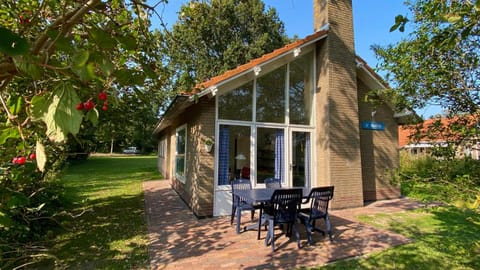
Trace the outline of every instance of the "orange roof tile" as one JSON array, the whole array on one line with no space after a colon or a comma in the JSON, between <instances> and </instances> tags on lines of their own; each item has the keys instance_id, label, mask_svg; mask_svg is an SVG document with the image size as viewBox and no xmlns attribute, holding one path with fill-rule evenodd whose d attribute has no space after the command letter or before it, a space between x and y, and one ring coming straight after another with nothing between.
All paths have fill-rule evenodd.
<instances>
[{"instance_id":1,"label":"orange roof tile","mask_svg":"<svg viewBox=\"0 0 480 270\"><path fill-rule=\"evenodd\" d=\"M438 131L434 131L434 133L430 134L430 138L425 135L429 127L436 124L437 121L440 121L440 126L447 129L459 119L457 116L453 118L440 118L428 119L421 123L419 127L422 134L421 142L444 142L448 140L454 140L458 138L458 134L454 131L450 131L443 133ZM407 125L405 126L399 126L398 131L398 143L399 147L402 147L413 142L411 138L416 131L416 125ZM465 119L465 124L469 126L474 125L479 122L480 116L478 115L471 115Z\"/></svg>"}]
</instances>

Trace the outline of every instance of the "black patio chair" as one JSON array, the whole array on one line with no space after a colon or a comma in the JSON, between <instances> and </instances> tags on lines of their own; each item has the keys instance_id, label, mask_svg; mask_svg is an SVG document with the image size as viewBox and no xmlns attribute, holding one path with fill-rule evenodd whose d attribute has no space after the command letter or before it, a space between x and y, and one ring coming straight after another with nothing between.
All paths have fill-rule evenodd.
<instances>
[{"instance_id":1,"label":"black patio chair","mask_svg":"<svg viewBox=\"0 0 480 270\"><path fill-rule=\"evenodd\" d=\"M330 241L332 241L332 234L330 221L328 211L329 202L333 197L334 190L334 186L328 186L326 187L320 187L312 188L306 203L310 202L310 207L305 209L301 209L298 215L299 218L305 226L309 245L310 244L313 244L312 235L312 231L317 231L322 233L322 235L326 235L324 231L314 226L317 219L324 219L326 225L326 229L328 233Z\"/></svg>"},{"instance_id":2,"label":"black patio chair","mask_svg":"<svg viewBox=\"0 0 480 270\"><path fill-rule=\"evenodd\" d=\"M294 227L297 244L298 248L300 248L300 235L299 235L297 218L302 200L302 189L280 189L273 192L270 202L272 209L272 213L264 213L263 219L268 222L267 226L268 226L267 234L265 240L265 245L271 244L272 252L275 252L275 243L274 226L286 224L288 228ZM289 236L288 229L286 235Z\"/></svg>"},{"instance_id":3,"label":"black patio chair","mask_svg":"<svg viewBox=\"0 0 480 270\"><path fill-rule=\"evenodd\" d=\"M281 188L281 180L277 178L268 178L264 180L266 188L274 189Z\"/></svg>"},{"instance_id":4,"label":"black patio chair","mask_svg":"<svg viewBox=\"0 0 480 270\"><path fill-rule=\"evenodd\" d=\"M231 225L232 225L238 209L241 213L243 211L251 211L251 219L253 222L255 211L256 209L260 209L260 205L253 205L247 202L242 198L236 195L234 191L241 190L248 190L252 189L251 183L249 179L234 179L231 184L232 192L232 204L231 221ZM240 225L241 221L239 216L236 222L237 222L236 227L236 232L240 234Z\"/></svg>"}]
</instances>

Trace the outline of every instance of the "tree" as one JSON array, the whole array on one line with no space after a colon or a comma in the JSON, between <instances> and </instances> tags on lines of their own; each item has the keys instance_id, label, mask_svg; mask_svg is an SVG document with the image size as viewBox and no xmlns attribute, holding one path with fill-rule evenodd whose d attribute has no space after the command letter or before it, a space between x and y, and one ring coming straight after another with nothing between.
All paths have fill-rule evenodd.
<instances>
[{"instance_id":1,"label":"tree","mask_svg":"<svg viewBox=\"0 0 480 270\"><path fill-rule=\"evenodd\" d=\"M154 12L154 8L139 0L84 0L80 1L36 0L5 0L0 2L0 119L0 218L0 268L13 268L27 261L34 262L35 253L44 252L32 243L45 236L49 226L56 224L51 217L61 210L58 190L53 189L48 177L63 158L67 138L77 136L83 123L93 128L98 125L99 115L109 114L122 97L122 92L131 90L137 93L155 88L161 90L166 79L162 68L163 56L158 49L161 36L159 32L150 31L150 15Z\"/></svg>"},{"instance_id":2,"label":"tree","mask_svg":"<svg viewBox=\"0 0 480 270\"><path fill-rule=\"evenodd\" d=\"M284 26L273 8L266 10L263 2L259 0L244 1L240 0L211 0L209 1L193 1L181 7L178 20L173 26L171 33L166 33L165 47L168 51L168 60L171 70L177 71L175 79L175 89L182 91L188 91L197 83L208 79L265 54L283 46L288 40L285 34Z\"/></svg>"},{"instance_id":3,"label":"tree","mask_svg":"<svg viewBox=\"0 0 480 270\"><path fill-rule=\"evenodd\" d=\"M420 109L431 104L438 105L448 112L447 117L452 118L451 127L456 132L451 132L453 141L460 141L479 134L480 104L480 53L479 49L480 39L480 1L436 0L418 0L406 3L413 14L413 18L407 18L401 15L397 16L395 25L390 29L403 31L406 23L413 23L413 30L408 39L402 41L397 44L384 47L374 46L375 52L380 61L378 67L382 70L386 71L387 79L395 89L387 95L393 97L398 109ZM419 140L426 136L417 133L415 137Z\"/></svg>"}]
</instances>

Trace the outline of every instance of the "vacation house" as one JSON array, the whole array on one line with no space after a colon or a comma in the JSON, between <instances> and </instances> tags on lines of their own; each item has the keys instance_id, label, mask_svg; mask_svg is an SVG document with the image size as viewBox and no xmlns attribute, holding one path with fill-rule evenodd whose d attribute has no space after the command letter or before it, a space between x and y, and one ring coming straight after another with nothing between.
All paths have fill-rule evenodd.
<instances>
[{"instance_id":1,"label":"vacation house","mask_svg":"<svg viewBox=\"0 0 480 270\"><path fill-rule=\"evenodd\" d=\"M202 83L190 95L178 95L172 102L158 124L154 132L158 139L158 168L197 216L214 216L230 214L231 206L230 181L236 177L249 178L254 188L264 186L264 179L271 177L280 178L283 186L304 187L335 185L335 193L331 208L342 208L363 206L365 201L399 197L399 188L390 183L390 171L399 165L397 123L392 109L387 103L372 105L365 102L365 95L372 89L379 89L387 87L382 81L354 51L352 5L351 0L314 0L314 34L286 46Z\"/></svg>"}]
</instances>

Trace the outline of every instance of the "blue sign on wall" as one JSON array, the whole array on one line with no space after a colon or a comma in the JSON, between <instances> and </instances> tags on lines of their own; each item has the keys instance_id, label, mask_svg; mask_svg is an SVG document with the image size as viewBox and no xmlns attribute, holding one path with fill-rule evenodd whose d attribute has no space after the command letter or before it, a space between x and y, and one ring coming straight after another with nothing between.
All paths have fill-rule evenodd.
<instances>
[{"instance_id":1,"label":"blue sign on wall","mask_svg":"<svg viewBox=\"0 0 480 270\"><path fill-rule=\"evenodd\" d=\"M361 125L362 129L373 130L384 130L385 128L385 124L382 122L366 121L362 121Z\"/></svg>"}]
</instances>

